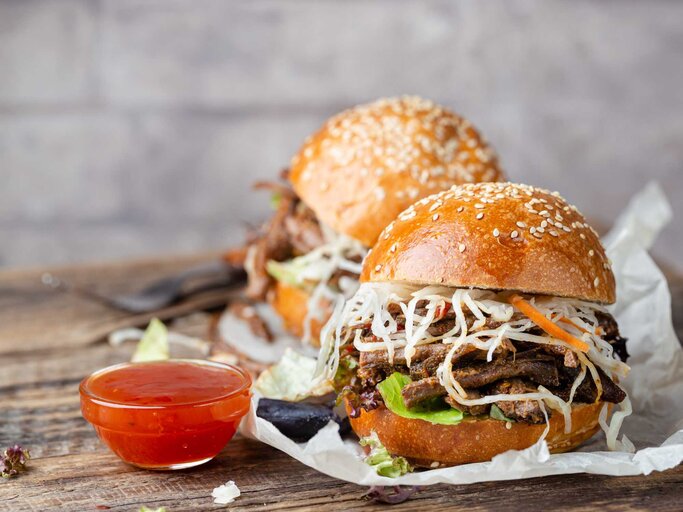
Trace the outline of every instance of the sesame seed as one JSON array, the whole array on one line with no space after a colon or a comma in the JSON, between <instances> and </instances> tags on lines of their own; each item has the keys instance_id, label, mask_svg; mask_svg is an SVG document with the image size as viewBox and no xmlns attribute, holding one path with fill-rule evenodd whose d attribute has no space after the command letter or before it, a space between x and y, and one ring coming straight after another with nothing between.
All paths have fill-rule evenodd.
<instances>
[{"instance_id":1,"label":"sesame seed","mask_svg":"<svg viewBox=\"0 0 683 512\"><path fill-rule=\"evenodd\" d=\"M586 238L584 234L583 233L579 233L581 234L579 235L581 239L585 240Z\"/></svg>"},{"instance_id":2,"label":"sesame seed","mask_svg":"<svg viewBox=\"0 0 683 512\"><path fill-rule=\"evenodd\" d=\"M484 214L485 213L481 212L477 214L476 217L477 220L481 220L484 216Z\"/></svg>"},{"instance_id":3,"label":"sesame seed","mask_svg":"<svg viewBox=\"0 0 683 512\"><path fill-rule=\"evenodd\" d=\"M526 223L525 223L521 221L517 221L516 224L518 227L523 229L527 227Z\"/></svg>"},{"instance_id":4,"label":"sesame seed","mask_svg":"<svg viewBox=\"0 0 683 512\"><path fill-rule=\"evenodd\" d=\"M466 248L465 244L461 243L460 243L458 247L458 249L460 253L464 252Z\"/></svg>"},{"instance_id":5,"label":"sesame seed","mask_svg":"<svg viewBox=\"0 0 683 512\"><path fill-rule=\"evenodd\" d=\"M397 248L397 244L395 243L391 246L390 251L392 253L396 252Z\"/></svg>"},{"instance_id":6,"label":"sesame seed","mask_svg":"<svg viewBox=\"0 0 683 512\"><path fill-rule=\"evenodd\" d=\"M434 214L432 218L433 222L434 221L438 220L439 216L439 214Z\"/></svg>"},{"instance_id":7,"label":"sesame seed","mask_svg":"<svg viewBox=\"0 0 683 512\"><path fill-rule=\"evenodd\" d=\"M515 231L512 231L510 237L514 239L515 238L517 238L518 234L519 234L517 230L513 230Z\"/></svg>"},{"instance_id":8,"label":"sesame seed","mask_svg":"<svg viewBox=\"0 0 683 512\"><path fill-rule=\"evenodd\" d=\"M460 206L457 208L457 212L462 212L464 209L464 207L462 206Z\"/></svg>"},{"instance_id":9,"label":"sesame seed","mask_svg":"<svg viewBox=\"0 0 683 512\"><path fill-rule=\"evenodd\" d=\"M591 249L588 253L590 257L594 256L595 252L595 251Z\"/></svg>"},{"instance_id":10,"label":"sesame seed","mask_svg":"<svg viewBox=\"0 0 683 512\"><path fill-rule=\"evenodd\" d=\"M552 236L557 237L559 236L558 232L555 230L551 230L553 229L549 230L549 232Z\"/></svg>"},{"instance_id":11,"label":"sesame seed","mask_svg":"<svg viewBox=\"0 0 683 512\"><path fill-rule=\"evenodd\" d=\"M593 283L594 285L594 287L598 287L600 280L599 282L599 278L596 277Z\"/></svg>"},{"instance_id":12,"label":"sesame seed","mask_svg":"<svg viewBox=\"0 0 683 512\"><path fill-rule=\"evenodd\" d=\"M500 234L499 230L496 228L494 228L493 232L493 236L496 237L498 237Z\"/></svg>"},{"instance_id":13,"label":"sesame seed","mask_svg":"<svg viewBox=\"0 0 683 512\"><path fill-rule=\"evenodd\" d=\"M541 222L541 227L544 228L548 226L548 222L545 220Z\"/></svg>"},{"instance_id":14,"label":"sesame seed","mask_svg":"<svg viewBox=\"0 0 683 512\"><path fill-rule=\"evenodd\" d=\"M376 266L374 270L377 272L381 270L382 266L383 265L380 264L376 265Z\"/></svg>"},{"instance_id":15,"label":"sesame seed","mask_svg":"<svg viewBox=\"0 0 683 512\"><path fill-rule=\"evenodd\" d=\"M478 203L473 206L478 209L482 209L485 208L485 205L480 203Z\"/></svg>"}]
</instances>

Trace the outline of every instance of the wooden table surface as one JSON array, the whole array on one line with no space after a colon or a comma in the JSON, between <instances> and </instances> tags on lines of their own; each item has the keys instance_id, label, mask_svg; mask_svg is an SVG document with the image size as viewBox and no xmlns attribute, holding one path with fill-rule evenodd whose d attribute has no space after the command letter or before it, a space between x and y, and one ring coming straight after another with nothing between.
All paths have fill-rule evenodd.
<instances>
[{"instance_id":1,"label":"wooden table surface","mask_svg":"<svg viewBox=\"0 0 683 512\"><path fill-rule=\"evenodd\" d=\"M30 470L16 478L0 481L0 510L71 511L103 510L136 511L142 505L167 507L169 511L216 509L210 496L212 488L233 479L243 492L232 508L255 510L313 509L340 510L385 508L362 498L367 489L322 475L268 446L237 436L214 461L195 469L169 473L137 470L122 463L99 442L92 428L80 417L78 383L85 375L102 367L129 359L132 346L114 348L105 343L106 334L119 327L147 324L148 315L129 315L79 297L49 289L40 282L44 272L107 292L133 291L151 281L197 263L215 258L215 253L189 257L35 270L8 270L0 273L0 446L20 443L31 449ZM556 476L507 482L454 486L439 485L422 489L410 501L394 506L392 510L427 510L448 509L477 510L525 509L683 510L683 466L645 477L618 478L583 475ZM211 315L196 312L196 308L217 310L226 298L214 292L197 298L192 305L178 305L155 314L173 322L173 329L197 335L206 335ZM683 286L677 281L671 283L674 296L674 316L680 338L683 328Z\"/></svg>"}]
</instances>

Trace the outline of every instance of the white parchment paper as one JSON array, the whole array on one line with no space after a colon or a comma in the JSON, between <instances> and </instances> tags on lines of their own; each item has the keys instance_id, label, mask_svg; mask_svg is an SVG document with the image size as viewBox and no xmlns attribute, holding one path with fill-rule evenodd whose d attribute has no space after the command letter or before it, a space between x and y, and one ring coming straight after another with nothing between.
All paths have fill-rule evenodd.
<instances>
[{"instance_id":1,"label":"white parchment paper","mask_svg":"<svg viewBox=\"0 0 683 512\"><path fill-rule=\"evenodd\" d=\"M439 483L463 484L487 481L508 480L557 474L586 473L610 475L639 475L671 468L683 462L683 352L674 332L671 319L671 298L665 278L647 252L660 230L671 219L671 208L657 184L651 184L632 200L604 241L616 277L618 301L611 309L619 324L621 333L628 338L627 348L631 355L629 361L632 371L623 383L631 398L635 412L625 420L622 430L636 446L637 452L607 452L602 432L575 452L551 455L544 440L523 451L508 451L487 462L411 473L396 479L381 477L362 461L362 451L356 440L342 440L335 423L330 423L307 443L296 443L283 435L270 423L256 416L257 396L253 400L251 411L241 426L242 433L281 450L303 463L327 475L361 485L429 485Z\"/></svg>"}]
</instances>

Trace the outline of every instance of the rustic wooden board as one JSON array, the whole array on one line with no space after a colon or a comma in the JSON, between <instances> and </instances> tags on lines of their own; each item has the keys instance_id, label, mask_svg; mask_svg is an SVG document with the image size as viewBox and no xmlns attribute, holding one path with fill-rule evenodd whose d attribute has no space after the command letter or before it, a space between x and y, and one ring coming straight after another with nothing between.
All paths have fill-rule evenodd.
<instances>
[{"instance_id":1,"label":"rustic wooden board","mask_svg":"<svg viewBox=\"0 0 683 512\"><path fill-rule=\"evenodd\" d=\"M137 510L141 505L168 507L170 511L216 509L209 494L216 485L235 479L243 493L233 508L252 510L320 509L343 510L384 508L362 499L366 489L329 478L262 444L239 437L233 440L217 459L202 467L181 472L161 473L142 471L126 466L104 448L80 415L77 387L81 378L97 368L129 359L132 346L110 347L103 339L113 328L147 323L149 315L131 316L83 299L51 290L39 282L44 270L0 272L0 446L20 442L30 447L34 456L29 471L18 478L0 482L0 501L4 510L95 510L103 505L117 511ZM575 475L463 486L435 486L424 489L394 510L437 510L446 508L472 511L509 509L644 510L681 510L683 467L645 477L612 478L599 476ZM102 264L49 270L52 274L107 291L135 289L152 280L217 256L216 254L118 264ZM185 315L194 310L214 307L226 298L209 293L190 304L180 304L156 314L168 319ZM182 318L174 328L193 334L207 330L209 315L195 314ZM683 323L683 287L679 281L672 281L675 320L680 334Z\"/></svg>"}]
</instances>

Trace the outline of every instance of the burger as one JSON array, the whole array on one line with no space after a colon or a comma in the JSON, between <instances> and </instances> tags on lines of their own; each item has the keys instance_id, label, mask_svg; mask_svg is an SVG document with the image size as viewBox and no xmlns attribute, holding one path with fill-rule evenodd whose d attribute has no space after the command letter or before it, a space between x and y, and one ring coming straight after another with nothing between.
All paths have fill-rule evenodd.
<instances>
[{"instance_id":1,"label":"burger","mask_svg":"<svg viewBox=\"0 0 683 512\"><path fill-rule=\"evenodd\" d=\"M268 300L282 317L286 328L307 342L316 340L320 327L327 319L339 296L348 297L356 291L362 262L368 248L374 244L382 229L403 210L417 200L456 184L500 180L503 176L494 152L478 132L467 120L432 102L414 96L380 100L344 111L328 120L319 131L307 139L284 174L282 183L258 184L273 192L275 213L249 245L245 266L248 274L247 296L257 300Z\"/></svg>"},{"instance_id":2,"label":"burger","mask_svg":"<svg viewBox=\"0 0 683 512\"><path fill-rule=\"evenodd\" d=\"M483 461L510 449L524 449L544 438L552 453L574 449L603 427L610 450L628 446L628 439L616 439L624 417L631 413L630 401L618 381L628 374L626 340L620 336L616 321L605 306L615 302L615 279L599 238L580 213L556 193L524 185L505 183L485 183L460 185L416 202L386 227L364 262L358 291L338 310L324 329L318 365L318 378L332 380L343 398L353 430L361 437L376 436L391 454L401 456L419 466L436 467Z\"/></svg>"}]
</instances>

